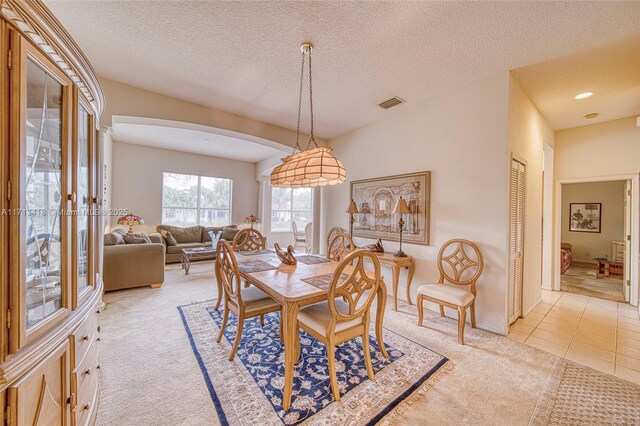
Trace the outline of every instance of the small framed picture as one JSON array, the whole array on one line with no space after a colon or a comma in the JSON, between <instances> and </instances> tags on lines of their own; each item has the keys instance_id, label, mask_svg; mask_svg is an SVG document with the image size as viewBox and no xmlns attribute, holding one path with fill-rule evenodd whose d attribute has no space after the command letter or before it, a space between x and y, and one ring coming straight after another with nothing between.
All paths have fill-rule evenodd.
<instances>
[{"instance_id":1,"label":"small framed picture","mask_svg":"<svg viewBox=\"0 0 640 426\"><path fill-rule=\"evenodd\" d=\"M574 232L580 232L601 233L601 225L602 203L570 203L569 231Z\"/></svg>"}]
</instances>

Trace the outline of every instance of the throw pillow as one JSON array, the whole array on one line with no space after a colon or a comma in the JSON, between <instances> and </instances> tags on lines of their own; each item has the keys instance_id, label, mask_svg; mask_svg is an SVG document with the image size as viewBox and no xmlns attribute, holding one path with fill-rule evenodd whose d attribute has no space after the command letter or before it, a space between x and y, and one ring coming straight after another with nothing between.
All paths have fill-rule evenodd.
<instances>
[{"instance_id":1,"label":"throw pillow","mask_svg":"<svg viewBox=\"0 0 640 426\"><path fill-rule=\"evenodd\" d=\"M128 233L123 236L124 241L128 244L140 244L151 243L151 241L147 234L143 233Z\"/></svg>"},{"instance_id":2,"label":"throw pillow","mask_svg":"<svg viewBox=\"0 0 640 426\"><path fill-rule=\"evenodd\" d=\"M222 232L221 239L228 240L226 241L231 241L233 240L235 236L239 231L237 228L228 227L224 227Z\"/></svg>"},{"instance_id":3,"label":"throw pillow","mask_svg":"<svg viewBox=\"0 0 640 426\"><path fill-rule=\"evenodd\" d=\"M171 232L164 230L160 230L160 233L165 241L167 246L173 246L177 245L177 241L176 240L171 233Z\"/></svg>"}]
</instances>

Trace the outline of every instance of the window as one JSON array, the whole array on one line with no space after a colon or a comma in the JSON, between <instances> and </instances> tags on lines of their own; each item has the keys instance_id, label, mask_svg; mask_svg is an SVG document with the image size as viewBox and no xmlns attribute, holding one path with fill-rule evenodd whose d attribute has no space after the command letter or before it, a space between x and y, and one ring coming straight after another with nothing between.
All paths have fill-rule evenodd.
<instances>
[{"instance_id":1,"label":"window","mask_svg":"<svg viewBox=\"0 0 640 426\"><path fill-rule=\"evenodd\" d=\"M205 226L223 226L231 223L231 205L232 183L231 179L172 173L164 173L163 176L162 223L179 226L191 226L199 224Z\"/></svg>"},{"instance_id":2,"label":"window","mask_svg":"<svg viewBox=\"0 0 640 426\"><path fill-rule=\"evenodd\" d=\"M272 188L271 221L271 232L290 232L292 229L291 221L295 221L299 231L303 230L307 223L312 221L312 188Z\"/></svg>"}]
</instances>

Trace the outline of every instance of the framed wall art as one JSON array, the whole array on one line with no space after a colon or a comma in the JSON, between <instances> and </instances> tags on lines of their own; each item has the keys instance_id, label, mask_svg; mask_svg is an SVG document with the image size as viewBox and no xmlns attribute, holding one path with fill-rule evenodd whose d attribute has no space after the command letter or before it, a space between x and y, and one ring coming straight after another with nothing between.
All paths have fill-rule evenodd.
<instances>
[{"instance_id":1,"label":"framed wall art","mask_svg":"<svg viewBox=\"0 0 640 426\"><path fill-rule=\"evenodd\" d=\"M430 171L361 180L351 182L350 187L351 199L355 201L358 211L354 216L353 236L394 241L399 241L399 214L392 214L396 203L400 197L405 199L411 213L403 215L405 224L403 230L403 242L414 244L429 245Z\"/></svg>"},{"instance_id":2,"label":"framed wall art","mask_svg":"<svg viewBox=\"0 0 640 426\"><path fill-rule=\"evenodd\" d=\"M601 233L601 225L602 203L570 203L569 224L569 231L574 232L578 232Z\"/></svg>"}]
</instances>

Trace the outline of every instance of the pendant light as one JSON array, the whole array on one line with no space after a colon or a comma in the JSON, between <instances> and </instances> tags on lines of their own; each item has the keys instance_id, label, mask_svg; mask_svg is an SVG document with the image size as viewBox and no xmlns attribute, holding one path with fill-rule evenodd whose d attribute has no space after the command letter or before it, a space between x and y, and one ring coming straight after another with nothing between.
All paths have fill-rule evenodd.
<instances>
[{"instance_id":1,"label":"pendant light","mask_svg":"<svg viewBox=\"0 0 640 426\"><path fill-rule=\"evenodd\" d=\"M283 163L274 168L270 177L270 183L271 187L290 188L308 188L339 184L346 180L346 173L342 162L332 155L332 147L319 147L314 137L311 55L313 47L311 43L303 43L301 47L302 55L302 61L297 123L296 144L292 154L282 159ZM305 64L305 59L308 54L309 60L309 82L310 104L310 137L306 149L302 150L299 143Z\"/></svg>"}]
</instances>

